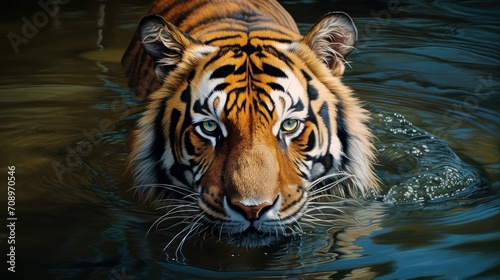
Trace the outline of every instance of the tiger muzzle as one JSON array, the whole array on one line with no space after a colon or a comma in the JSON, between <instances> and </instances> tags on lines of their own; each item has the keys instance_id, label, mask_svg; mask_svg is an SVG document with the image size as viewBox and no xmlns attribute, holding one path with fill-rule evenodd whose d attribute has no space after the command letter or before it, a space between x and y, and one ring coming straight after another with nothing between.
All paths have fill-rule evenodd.
<instances>
[{"instance_id":1,"label":"tiger muzzle","mask_svg":"<svg viewBox=\"0 0 500 280\"><path fill-rule=\"evenodd\" d=\"M234 148L227 160L225 174L226 179L222 182L225 193L231 205L250 220L258 218L261 211L267 207L272 206L280 191L279 188L279 163L274 151L263 145L254 145L256 146L242 148L241 146Z\"/></svg>"},{"instance_id":2,"label":"tiger muzzle","mask_svg":"<svg viewBox=\"0 0 500 280\"><path fill-rule=\"evenodd\" d=\"M237 212L238 212L243 216L249 221L254 221L258 219L259 219L260 215L266 213L268 209L270 209L273 204L268 202L265 202L258 205L251 205L249 206L242 203L238 201L233 201L235 202L229 202L228 204L231 208Z\"/></svg>"}]
</instances>

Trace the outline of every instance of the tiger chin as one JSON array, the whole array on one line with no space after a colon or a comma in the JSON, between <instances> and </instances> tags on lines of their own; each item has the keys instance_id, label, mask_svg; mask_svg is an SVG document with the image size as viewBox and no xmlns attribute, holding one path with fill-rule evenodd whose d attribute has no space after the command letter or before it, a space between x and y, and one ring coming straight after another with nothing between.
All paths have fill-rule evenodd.
<instances>
[{"instance_id":1,"label":"tiger chin","mask_svg":"<svg viewBox=\"0 0 500 280\"><path fill-rule=\"evenodd\" d=\"M209 232L232 246L252 248L273 244L301 232L301 223L325 218L313 218L312 210L327 207L335 208L335 201L378 191L378 181L372 169L374 158L371 133L367 127L368 115L348 87L341 82L346 57L352 50L357 38L357 30L351 18L343 12L326 13L303 37L291 16L276 1L260 0L156 1L142 20L122 60L131 92L146 105L134 135L128 163L135 181L136 195L145 203L163 203L172 207L158 222L167 221L173 216L181 216L186 226L177 236L186 238L196 233Z\"/></svg>"}]
</instances>

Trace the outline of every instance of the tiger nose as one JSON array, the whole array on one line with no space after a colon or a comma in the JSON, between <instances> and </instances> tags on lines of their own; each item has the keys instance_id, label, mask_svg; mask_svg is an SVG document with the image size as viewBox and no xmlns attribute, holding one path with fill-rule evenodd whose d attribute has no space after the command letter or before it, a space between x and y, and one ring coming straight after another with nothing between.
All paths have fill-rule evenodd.
<instances>
[{"instance_id":1,"label":"tiger nose","mask_svg":"<svg viewBox=\"0 0 500 280\"><path fill-rule=\"evenodd\" d=\"M263 203L258 205L253 205L249 206L237 201L235 202L232 201L231 204L232 208L243 215L247 220L252 221L256 220L259 218L259 214L263 213L272 206L272 203L266 202Z\"/></svg>"}]
</instances>

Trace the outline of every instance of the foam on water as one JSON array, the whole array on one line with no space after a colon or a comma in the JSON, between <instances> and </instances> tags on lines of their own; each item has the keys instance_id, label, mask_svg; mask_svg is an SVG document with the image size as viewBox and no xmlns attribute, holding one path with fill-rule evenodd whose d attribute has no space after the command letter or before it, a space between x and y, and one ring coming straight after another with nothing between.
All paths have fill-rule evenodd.
<instances>
[{"instance_id":1,"label":"foam on water","mask_svg":"<svg viewBox=\"0 0 500 280\"><path fill-rule=\"evenodd\" d=\"M444 140L432 135L425 131L415 126L401 114L387 112L379 108L371 107L372 117L371 125L373 132L378 139L375 144L378 153L377 157L379 162L376 168L378 174L383 181L385 194L382 199L388 203L399 204L425 202L454 196L460 193L473 190L479 186L481 181L477 172L470 166L463 162Z\"/></svg>"}]
</instances>

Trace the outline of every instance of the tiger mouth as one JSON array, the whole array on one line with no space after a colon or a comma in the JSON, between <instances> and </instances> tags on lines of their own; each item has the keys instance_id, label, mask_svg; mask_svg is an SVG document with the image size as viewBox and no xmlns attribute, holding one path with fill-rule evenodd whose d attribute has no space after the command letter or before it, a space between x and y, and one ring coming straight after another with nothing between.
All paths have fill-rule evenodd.
<instances>
[{"instance_id":1,"label":"tiger mouth","mask_svg":"<svg viewBox=\"0 0 500 280\"><path fill-rule=\"evenodd\" d=\"M212 224L212 234L217 237L222 241L227 244L237 248L253 248L264 247L277 244L294 237L294 236L299 235L300 231L291 229L294 225L277 221L268 221L264 223L261 221L249 221L236 224L231 224L231 221L227 224L217 224L219 223Z\"/></svg>"},{"instance_id":2,"label":"tiger mouth","mask_svg":"<svg viewBox=\"0 0 500 280\"><path fill-rule=\"evenodd\" d=\"M292 235L291 233L286 230L280 230L278 234L269 230L265 230L258 228L252 223L248 226L248 227L239 233L235 233L236 235L247 236L251 237L252 236L260 236L262 237L268 235L280 236L281 237ZM277 224L275 225L277 228L282 227L286 227L286 225Z\"/></svg>"},{"instance_id":3,"label":"tiger mouth","mask_svg":"<svg viewBox=\"0 0 500 280\"><path fill-rule=\"evenodd\" d=\"M301 227L298 223L304 208L307 204L307 199L308 195L305 191L298 202L291 207L285 208L285 212L281 209L283 195L279 194L272 203L262 208L257 216L249 217L247 212L244 211L236 205L225 195L222 199L222 204L220 208L216 208L202 199L198 201L199 206L204 211L205 221L213 235L217 237L222 241L235 247L243 247L252 248L268 246L279 242L289 237L302 233Z\"/></svg>"},{"instance_id":4,"label":"tiger mouth","mask_svg":"<svg viewBox=\"0 0 500 280\"><path fill-rule=\"evenodd\" d=\"M260 234L264 233L263 232L259 230L252 225L250 225L246 230L242 232L243 235Z\"/></svg>"},{"instance_id":5,"label":"tiger mouth","mask_svg":"<svg viewBox=\"0 0 500 280\"><path fill-rule=\"evenodd\" d=\"M256 228L251 224L248 228L241 232L237 233L229 234L221 237L222 241L231 246L238 248L247 248L247 249L264 247L272 245L278 244L285 241L294 236L294 234L287 232L282 232L278 234L266 231L260 230Z\"/></svg>"}]
</instances>

